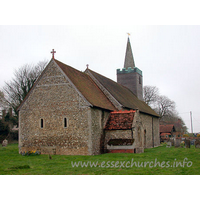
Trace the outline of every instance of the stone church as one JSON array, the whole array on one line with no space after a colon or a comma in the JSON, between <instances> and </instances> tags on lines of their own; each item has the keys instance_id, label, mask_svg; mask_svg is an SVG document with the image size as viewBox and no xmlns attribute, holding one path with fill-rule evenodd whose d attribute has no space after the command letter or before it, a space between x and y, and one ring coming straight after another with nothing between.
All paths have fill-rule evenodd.
<instances>
[{"instance_id":1,"label":"stone church","mask_svg":"<svg viewBox=\"0 0 200 200\"><path fill-rule=\"evenodd\" d=\"M19 107L19 153L26 151L35 150L39 151L43 154L78 155L95 155L107 152L124 152L139 153L144 152L144 148L150 148L160 145L159 130L159 117L143 100L143 80L142 71L135 66L129 38L128 39L125 60L123 69L117 69L117 82L95 72L88 68L83 72L77 70L55 59L53 50L53 57Z\"/></svg>"}]
</instances>

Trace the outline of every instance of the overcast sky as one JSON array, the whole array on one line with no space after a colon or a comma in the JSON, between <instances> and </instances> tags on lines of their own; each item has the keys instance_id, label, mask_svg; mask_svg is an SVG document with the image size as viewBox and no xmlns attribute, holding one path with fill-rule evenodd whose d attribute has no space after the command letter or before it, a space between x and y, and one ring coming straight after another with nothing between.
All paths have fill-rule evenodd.
<instances>
[{"instance_id":1,"label":"overcast sky","mask_svg":"<svg viewBox=\"0 0 200 200\"><path fill-rule=\"evenodd\" d=\"M88 26L84 25L74 26L21 26L0 26L0 42L1 46L0 51L1 66L0 81L0 88L4 87L4 82L12 79L14 71L25 64L32 64L45 60L50 60L52 55L50 53L53 48L56 50L55 58L79 70L84 71L88 63L89 68L116 81L116 69L123 67L127 41L127 32L131 33L130 39L135 62L136 66L143 71L143 77L144 85L158 86L161 95L165 95L176 102L176 108L180 115L183 119L190 131L190 111L192 111L193 119L194 132L200 132L200 106L199 108L200 93L199 89L200 81L199 75L200 69L200 26L119 26Z\"/></svg>"}]
</instances>

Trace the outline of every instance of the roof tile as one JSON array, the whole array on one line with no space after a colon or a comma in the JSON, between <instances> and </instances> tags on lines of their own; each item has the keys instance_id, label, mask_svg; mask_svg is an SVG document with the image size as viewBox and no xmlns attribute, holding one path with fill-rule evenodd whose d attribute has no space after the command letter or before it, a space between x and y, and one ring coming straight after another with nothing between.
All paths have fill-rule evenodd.
<instances>
[{"instance_id":1,"label":"roof tile","mask_svg":"<svg viewBox=\"0 0 200 200\"><path fill-rule=\"evenodd\" d=\"M136 96L136 95L132 93L129 89L118 83L112 80L97 73L89 69L88 69L93 76L102 84L117 101L126 108L133 109L139 109L140 112L142 112L158 117L160 116L149 106L143 101L139 100Z\"/></svg>"},{"instance_id":2,"label":"roof tile","mask_svg":"<svg viewBox=\"0 0 200 200\"><path fill-rule=\"evenodd\" d=\"M99 88L94 82L87 74L77 70L57 60L54 60L66 75L72 82L75 86L88 101L94 106L109 110L111 110L112 111L117 109L113 106L113 105Z\"/></svg>"},{"instance_id":3,"label":"roof tile","mask_svg":"<svg viewBox=\"0 0 200 200\"><path fill-rule=\"evenodd\" d=\"M125 130L130 129L128 130L132 129L132 125L135 113L136 112L132 110L130 111L117 111L111 112L109 117L105 126L105 130Z\"/></svg>"},{"instance_id":4,"label":"roof tile","mask_svg":"<svg viewBox=\"0 0 200 200\"><path fill-rule=\"evenodd\" d=\"M169 124L167 125L160 125L160 133L171 133L173 131L174 125L173 124Z\"/></svg>"}]
</instances>

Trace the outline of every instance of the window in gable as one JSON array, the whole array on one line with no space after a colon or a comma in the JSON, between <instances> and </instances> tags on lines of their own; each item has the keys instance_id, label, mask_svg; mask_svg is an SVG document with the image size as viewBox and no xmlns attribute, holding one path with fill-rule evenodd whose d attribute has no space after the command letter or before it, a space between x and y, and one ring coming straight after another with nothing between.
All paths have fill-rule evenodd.
<instances>
[{"instance_id":1,"label":"window in gable","mask_svg":"<svg viewBox=\"0 0 200 200\"><path fill-rule=\"evenodd\" d=\"M67 122L67 118L64 118L64 128L67 128L68 124Z\"/></svg>"},{"instance_id":2,"label":"window in gable","mask_svg":"<svg viewBox=\"0 0 200 200\"><path fill-rule=\"evenodd\" d=\"M44 120L42 118L40 121L40 127L43 128L44 126Z\"/></svg>"}]
</instances>

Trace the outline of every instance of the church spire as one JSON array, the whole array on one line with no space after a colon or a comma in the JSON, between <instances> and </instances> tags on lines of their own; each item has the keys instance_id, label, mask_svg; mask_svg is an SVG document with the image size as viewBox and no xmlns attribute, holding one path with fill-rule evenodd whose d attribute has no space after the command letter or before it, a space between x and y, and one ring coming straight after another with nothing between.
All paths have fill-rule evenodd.
<instances>
[{"instance_id":1,"label":"church spire","mask_svg":"<svg viewBox=\"0 0 200 200\"><path fill-rule=\"evenodd\" d=\"M127 45L125 59L124 64L124 68L127 69L130 67L133 69L135 68L135 64L132 51L129 36L128 38Z\"/></svg>"},{"instance_id":2,"label":"church spire","mask_svg":"<svg viewBox=\"0 0 200 200\"><path fill-rule=\"evenodd\" d=\"M143 101L143 80L142 71L138 68L135 65L130 42L129 36L128 38L125 59L124 63L124 67L121 71L121 69L117 69L117 83L118 83L126 87L134 93L137 97L139 99Z\"/></svg>"}]
</instances>

